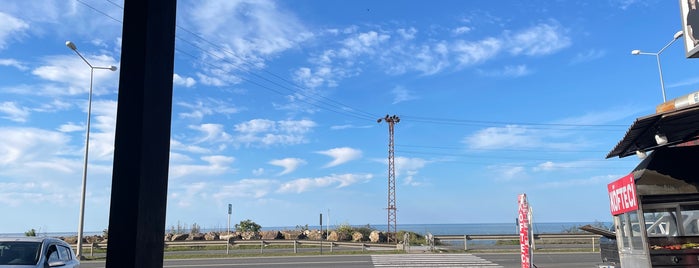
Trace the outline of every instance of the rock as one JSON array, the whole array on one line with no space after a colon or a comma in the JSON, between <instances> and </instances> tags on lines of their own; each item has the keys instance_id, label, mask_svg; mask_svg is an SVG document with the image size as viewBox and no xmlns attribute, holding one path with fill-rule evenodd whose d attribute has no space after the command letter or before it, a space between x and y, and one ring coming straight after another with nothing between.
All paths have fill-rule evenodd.
<instances>
[{"instance_id":1,"label":"rock","mask_svg":"<svg viewBox=\"0 0 699 268\"><path fill-rule=\"evenodd\" d=\"M370 233L369 240L374 243L385 242L387 241L387 237L386 236L383 232L377 231L375 230Z\"/></svg>"},{"instance_id":2,"label":"rock","mask_svg":"<svg viewBox=\"0 0 699 268\"><path fill-rule=\"evenodd\" d=\"M197 233L193 234L189 234L189 235L186 240L194 241L198 241L205 240L205 238L204 234L200 233Z\"/></svg>"},{"instance_id":3,"label":"rock","mask_svg":"<svg viewBox=\"0 0 699 268\"><path fill-rule=\"evenodd\" d=\"M357 242L366 241L366 239L362 233L360 232L354 232L352 235L352 240L353 242Z\"/></svg>"},{"instance_id":4,"label":"rock","mask_svg":"<svg viewBox=\"0 0 699 268\"><path fill-rule=\"evenodd\" d=\"M67 237L64 239L63 240L69 244L77 244L77 236L69 236L71 237Z\"/></svg>"},{"instance_id":5,"label":"rock","mask_svg":"<svg viewBox=\"0 0 699 268\"><path fill-rule=\"evenodd\" d=\"M219 239L224 240L237 240L242 239L241 235L239 233L235 232L236 233L223 233L219 235Z\"/></svg>"},{"instance_id":6,"label":"rock","mask_svg":"<svg viewBox=\"0 0 699 268\"><path fill-rule=\"evenodd\" d=\"M328 235L327 240L334 241L349 241L350 239L350 237L345 233L334 231L333 231Z\"/></svg>"},{"instance_id":7,"label":"rock","mask_svg":"<svg viewBox=\"0 0 699 268\"><path fill-rule=\"evenodd\" d=\"M171 233L169 233L165 235L164 240L165 241L172 241L172 239L174 235Z\"/></svg>"},{"instance_id":8,"label":"rock","mask_svg":"<svg viewBox=\"0 0 699 268\"><path fill-rule=\"evenodd\" d=\"M305 232L294 230L292 231L282 231L282 235L284 236L284 239L291 240L293 240L306 239L307 237L305 233Z\"/></svg>"},{"instance_id":9,"label":"rock","mask_svg":"<svg viewBox=\"0 0 699 268\"><path fill-rule=\"evenodd\" d=\"M277 231L265 231L261 233L261 239L267 240L284 239L284 237L281 232Z\"/></svg>"},{"instance_id":10,"label":"rock","mask_svg":"<svg viewBox=\"0 0 699 268\"><path fill-rule=\"evenodd\" d=\"M323 239L323 234L318 230L308 230L306 234L307 238L311 240L319 240Z\"/></svg>"},{"instance_id":11,"label":"rock","mask_svg":"<svg viewBox=\"0 0 699 268\"><path fill-rule=\"evenodd\" d=\"M242 232L241 235L241 239L246 240L256 240L261 238L260 234L257 232L247 231L249 232Z\"/></svg>"},{"instance_id":12,"label":"rock","mask_svg":"<svg viewBox=\"0 0 699 268\"><path fill-rule=\"evenodd\" d=\"M219 234L215 232L209 232L205 234L204 237L205 240L210 241L219 240L220 238Z\"/></svg>"},{"instance_id":13,"label":"rock","mask_svg":"<svg viewBox=\"0 0 699 268\"><path fill-rule=\"evenodd\" d=\"M182 241L186 240L189 236L189 234L176 234L172 237L171 241Z\"/></svg>"}]
</instances>

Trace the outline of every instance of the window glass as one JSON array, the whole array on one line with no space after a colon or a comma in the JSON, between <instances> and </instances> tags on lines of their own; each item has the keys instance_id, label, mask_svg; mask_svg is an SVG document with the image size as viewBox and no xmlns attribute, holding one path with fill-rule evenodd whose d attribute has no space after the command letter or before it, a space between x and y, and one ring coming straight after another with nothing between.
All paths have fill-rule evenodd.
<instances>
[{"instance_id":1,"label":"window glass","mask_svg":"<svg viewBox=\"0 0 699 268\"><path fill-rule=\"evenodd\" d=\"M41 243L37 242L22 242L13 241L9 242L0 242L0 265L35 265L38 261L40 255L41 249Z\"/></svg>"},{"instance_id":2,"label":"window glass","mask_svg":"<svg viewBox=\"0 0 699 268\"><path fill-rule=\"evenodd\" d=\"M675 208L657 208L653 209L646 209L644 213L645 224L647 232L649 237L658 237L679 236L680 234L677 223L676 211Z\"/></svg>"},{"instance_id":3,"label":"window glass","mask_svg":"<svg viewBox=\"0 0 699 268\"><path fill-rule=\"evenodd\" d=\"M642 237L643 235L641 227L642 228L643 228L639 219L637 211L631 211L633 212L628 212L630 224L632 226L632 230L630 233L630 237L631 247L634 249L644 249Z\"/></svg>"},{"instance_id":4,"label":"window glass","mask_svg":"<svg viewBox=\"0 0 699 268\"><path fill-rule=\"evenodd\" d=\"M47 260L48 262L52 262L59 261L60 259L58 253L58 251L56 245L52 245L48 248L47 253Z\"/></svg>"},{"instance_id":5,"label":"window glass","mask_svg":"<svg viewBox=\"0 0 699 268\"><path fill-rule=\"evenodd\" d=\"M71 260L72 258L71 250L68 248L63 246L59 246L60 256L60 260L67 261Z\"/></svg>"},{"instance_id":6,"label":"window glass","mask_svg":"<svg viewBox=\"0 0 699 268\"><path fill-rule=\"evenodd\" d=\"M686 236L699 236L699 205L693 204L695 205L685 205L681 206L683 228Z\"/></svg>"},{"instance_id":7,"label":"window glass","mask_svg":"<svg viewBox=\"0 0 699 268\"><path fill-rule=\"evenodd\" d=\"M621 242L621 248L630 248L629 239L630 227L628 223L628 218L626 214L620 214L622 215L615 216L619 222L620 223L616 225L619 226L619 230L616 231L620 233L620 238L622 238L618 240Z\"/></svg>"}]
</instances>

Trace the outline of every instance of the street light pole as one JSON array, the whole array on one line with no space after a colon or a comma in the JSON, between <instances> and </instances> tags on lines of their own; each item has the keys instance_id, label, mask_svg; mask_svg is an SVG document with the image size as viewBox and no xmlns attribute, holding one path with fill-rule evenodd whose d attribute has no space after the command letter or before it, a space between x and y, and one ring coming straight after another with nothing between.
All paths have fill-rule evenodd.
<instances>
[{"instance_id":1,"label":"street light pole","mask_svg":"<svg viewBox=\"0 0 699 268\"><path fill-rule=\"evenodd\" d=\"M81 196L80 211L78 232L77 239L77 252L76 254L79 259L82 259L83 230L84 218L85 202L87 173L88 159L91 113L92 94L94 75L94 69L101 69L114 71L118 70L116 66L105 67L93 66L77 49L76 45L70 41L66 41L66 46L75 52L90 68L90 82L88 100L88 106L86 128L85 149L84 156L82 177Z\"/></svg>"},{"instance_id":2,"label":"street light pole","mask_svg":"<svg viewBox=\"0 0 699 268\"><path fill-rule=\"evenodd\" d=\"M660 58L660 54L678 39L683 36L683 31L679 31L674 34L673 39L674 40L672 40L656 53L642 52L643 51L637 49L631 51L632 56L633 55L651 55L656 57L657 65L658 67L660 80L663 99L663 102L666 102L666 96L664 83L661 65Z\"/></svg>"}]
</instances>

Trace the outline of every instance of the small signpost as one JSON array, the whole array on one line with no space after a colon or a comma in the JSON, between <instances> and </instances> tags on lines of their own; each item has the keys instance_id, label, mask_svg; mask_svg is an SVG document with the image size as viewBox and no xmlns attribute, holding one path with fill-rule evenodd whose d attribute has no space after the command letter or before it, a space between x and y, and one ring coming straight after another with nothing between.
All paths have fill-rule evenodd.
<instances>
[{"instance_id":1,"label":"small signpost","mask_svg":"<svg viewBox=\"0 0 699 268\"><path fill-rule=\"evenodd\" d=\"M228 230L227 237L228 237L227 242L226 252L227 256L229 254L230 238L230 226L232 210L232 204L228 204L228 221L227 232Z\"/></svg>"}]
</instances>

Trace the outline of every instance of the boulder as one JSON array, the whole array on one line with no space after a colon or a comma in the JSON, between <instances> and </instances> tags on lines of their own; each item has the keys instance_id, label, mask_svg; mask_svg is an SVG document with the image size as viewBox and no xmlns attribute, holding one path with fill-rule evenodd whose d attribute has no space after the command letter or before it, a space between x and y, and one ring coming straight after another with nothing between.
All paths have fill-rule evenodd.
<instances>
[{"instance_id":1,"label":"boulder","mask_svg":"<svg viewBox=\"0 0 699 268\"><path fill-rule=\"evenodd\" d=\"M375 230L370 233L369 240L374 243L386 242L387 240L387 235L382 232Z\"/></svg>"},{"instance_id":2,"label":"boulder","mask_svg":"<svg viewBox=\"0 0 699 268\"><path fill-rule=\"evenodd\" d=\"M366 239L362 233L360 232L354 232L352 235L352 240L353 242L357 242L366 241Z\"/></svg>"},{"instance_id":3,"label":"boulder","mask_svg":"<svg viewBox=\"0 0 699 268\"><path fill-rule=\"evenodd\" d=\"M295 230L291 231L282 231L282 235L284 236L284 239L291 240L293 240L306 239L307 237L305 233L301 231Z\"/></svg>"},{"instance_id":4,"label":"boulder","mask_svg":"<svg viewBox=\"0 0 699 268\"><path fill-rule=\"evenodd\" d=\"M220 238L219 233L213 232L209 232L204 235L205 240L210 241L219 240Z\"/></svg>"},{"instance_id":5,"label":"boulder","mask_svg":"<svg viewBox=\"0 0 699 268\"><path fill-rule=\"evenodd\" d=\"M320 240L324 238L322 232L318 230L310 230L306 231L306 236L311 240Z\"/></svg>"},{"instance_id":6,"label":"boulder","mask_svg":"<svg viewBox=\"0 0 699 268\"><path fill-rule=\"evenodd\" d=\"M77 244L77 236L69 236L71 237L67 237L63 239L63 240L69 244Z\"/></svg>"},{"instance_id":7,"label":"boulder","mask_svg":"<svg viewBox=\"0 0 699 268\"><path fill-rule=\"evenodd\" d=\"M281 232L277 231L264 231L260 234L261 238L262 239L267 240L284 239L284 237Z\"/></svg>"},{"instance_id":8,"label":"boulder","mask_svg":"<svg viewBox=\"0 0 699 268\"><path fill-rule=\"evenodd\" d=\"M189 234L176 234L172 237L171 241L182 241L186 240L189 236Z\"/></svg>"},{"instance_id":9,"label":"boulder","mask_svg":"<svg viewBox=\"0 0 699 268\"><path fill-rule=\"evenodd\" d=\"M334 231L333 231L328 235L327 240L334 241L346 241L350 240L350 237L345 233Z\"/></svg>"},{"instance_id":10,"label":"boulder","mask_svg":"<svg viewBox=\"0 0 699 268\"><path fill-rule=\"evenodd\" d=\"M250 231L246 232L242 232L240 235L242 240L256 240L261 238L259 232L255 232Z\"/></svg>"},{"instance_id":11,"label":"boulder","mask_svg":"<svg viewBox=\"0 0 699 268\"><path fill-rule=\"evenodd\" d=\"M186 240L193 241L198 241L205 240L205 235L201 233L192 233L194 234L189 234L189 235Z\"/></svg>"},{"instance_id":12,"label":"boulder","mask_svg":"<svg viewBox=\"0 0 699 268\"><path fill-rule=\"evenodd\" d=\"M236 232L234 233L223 233L219 235L219 239L228 241L229 240L237 240L242 239L241 234Z\"/></svg>"}]
</instances>

